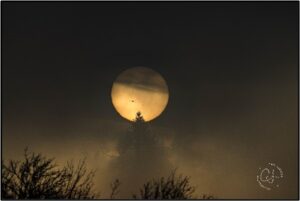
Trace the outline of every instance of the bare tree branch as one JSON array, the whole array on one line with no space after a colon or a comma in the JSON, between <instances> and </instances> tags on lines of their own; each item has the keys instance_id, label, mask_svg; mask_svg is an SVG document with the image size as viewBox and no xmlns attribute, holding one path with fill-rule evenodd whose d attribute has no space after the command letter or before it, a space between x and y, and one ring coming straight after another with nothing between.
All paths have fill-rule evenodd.
<instances>
[{"instance_id":1,"label":"bare tree branch","mask_svg":"<svg viewBox=\"0 0 300 201\"><path fill-rule=\"evenodd\" d=\"M40 154L28 153L27 147L24 152L24 161L16 161L10 160L6 166L2 161L2 198L8 199L93 199L96 195L92 192L93 184L92 180L95 172L93 171L88 172L85 165L85 160L79 161L78 166L75 168L73 163L68 163L67 166L60 169L54 164L53 159L47 159Z\"/></svg>"}]
</instances>

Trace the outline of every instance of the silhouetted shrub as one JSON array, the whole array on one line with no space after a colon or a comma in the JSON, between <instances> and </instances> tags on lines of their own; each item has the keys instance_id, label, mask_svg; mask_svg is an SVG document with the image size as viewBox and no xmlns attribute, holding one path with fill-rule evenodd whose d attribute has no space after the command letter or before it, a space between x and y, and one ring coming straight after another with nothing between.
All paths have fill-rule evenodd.
<instances>
[{"instance_id":1,"label":"silhouetted shrub","mask_svg":"<svg viewBox=\"0 0 300 201\"><path fill-rule=\"evenodd\" d=\"M154 180L150 182L145 183L141 189L140 190L140 195L133 195L133 198L138 199L191 199L193 194L195 190L195 187L191 186L188 177L176 176L176 172L174 170L170 175L169 177L165 178L163 177L158 180Z\"/></svg>"},{"instance_id":2,"label":"silhouetted shrub","mask_svg":"<svg viewBox=\"0 0 300 201\"><path fill-rule=\"evenodd\" d=\"M214 199L214 197L213 196L204 194L202 197L198 198L193 195L195 191L195 187L190 185L190 178L185 176L184 178L182 175L176 176L176 170L172 171L172 172L169 177L165 178L163 177L157 180L155 180L145 183L141 189L140 190L140 194L138 195L134 194L133 197L135 199L150 199L154 200L175 199L177 200L182 199Z\"/></svg>"},{"instance_id":3,"label":"silhouetted shrub","mask_svg":"<svg viewBox=\"0 0 300 201\"><path fill-rule=\"evenodd\" d=\"M64 167L60 169L54 164L53 159L48 159L38 154L33 153L29 154L25 148L24 161L17 161L11 160L5 165L2 161L2 193L1 195L2 199L90 199L95 197L95 195L92 191L93 184L92 180L94 175L94 171L87 172L85 165L85 160L79 161L79 162L76 168L73 163L69 163Z\"/></svg>"}]
</instances>

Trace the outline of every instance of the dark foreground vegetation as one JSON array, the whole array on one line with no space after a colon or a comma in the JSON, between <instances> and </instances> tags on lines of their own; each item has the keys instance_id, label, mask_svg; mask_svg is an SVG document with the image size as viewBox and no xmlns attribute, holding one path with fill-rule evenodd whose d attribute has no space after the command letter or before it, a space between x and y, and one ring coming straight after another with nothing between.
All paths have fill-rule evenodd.
<instances>
[{"instance_id":1,"label":"dark foreground vegetation","mask_svg":"<svg viewBox=\"0 0 300 201\"><path fill-rule=\"evenodd\" d=\"M40 154L30 153L29 154L26 148L24 155L24 160L18 161L10 160L6 165L2 160L2 176L1 180L2 184L1 195L1 199L95 199L100 198L94 187L93 179L95 172L86 170L85 160L80 161L77 165L69 163L64 167L60 168L55 164L53 159L48 159ZM134 194L132 198L135 199L211 199L214 197L205 195L198 197L194 196L195 187L191 186L189 177L177 176L175 171L173 171L168 178L163 177L159 179L146 182L140 189L138 194ZM117 199L117 196L121 182L117 180L111 184L111 194L110 198Z\"/></svg>"}]
</instances>

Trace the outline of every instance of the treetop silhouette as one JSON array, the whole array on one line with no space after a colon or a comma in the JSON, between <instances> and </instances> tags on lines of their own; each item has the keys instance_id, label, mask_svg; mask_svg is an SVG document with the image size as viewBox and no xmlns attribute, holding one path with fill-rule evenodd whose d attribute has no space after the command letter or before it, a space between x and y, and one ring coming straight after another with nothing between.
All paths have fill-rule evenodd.
<instances>
[{"instance_id":1,"label":"treetop silhouette","mask_svg":"<svg viewBox=\"0 0 300 201\"><path fill-rule=\"evenodd\" d=\"M142 123L143 122L144 124L145 121L140 111L139 110L136 114L136 117L134 122L137 123Z\"/></svg>"},{"instance_id":2,"label":"treetop silhouette","mask_svg":"<svg viewBox=\"0 0 300 201\"><path fill-rule=\"evenodd\" d=\"M68 163L64 168L58 168L54 163L53 159L48 159L38 154L33 153L29 154L26 148L23 161L18 161L10 160L6 166L2 160L2 182L1 197L7 199L92 199L97 195L92 192L93 184L92 180L95 172L93 171L88 172L85 166L85 160L79 161L78 165L75 167L73 163Z\"/></svg>"}]
</instances>

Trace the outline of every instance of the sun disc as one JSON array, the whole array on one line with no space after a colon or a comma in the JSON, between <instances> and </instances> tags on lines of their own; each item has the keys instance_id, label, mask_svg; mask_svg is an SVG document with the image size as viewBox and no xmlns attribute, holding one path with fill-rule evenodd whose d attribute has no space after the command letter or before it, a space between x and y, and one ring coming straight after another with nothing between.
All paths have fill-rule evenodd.
<instances>
[{"instance_id":1,"label":"sun disc","mask_svg":"<svg viewBox=\"0 0 300 201\"><path fill-rule=\"evenodd\" d=\"M167 105L169 97L169 92L167 84L163 77L158 73L150 68L142 67L133 67L122 72L117 78L114 82L112 87L111 94L112 102L114 107L119 114L123 117L131 121L134 121L137 113L140 111L145 121L150 121L158 117L164 110Z\"/></svg>"}]
</instances>

